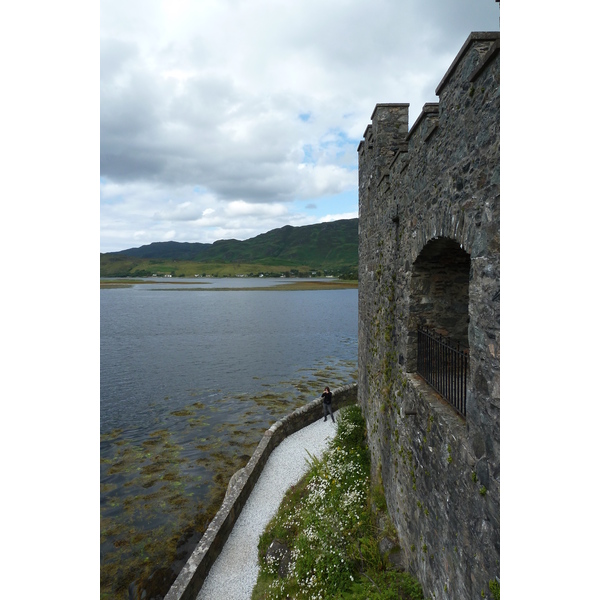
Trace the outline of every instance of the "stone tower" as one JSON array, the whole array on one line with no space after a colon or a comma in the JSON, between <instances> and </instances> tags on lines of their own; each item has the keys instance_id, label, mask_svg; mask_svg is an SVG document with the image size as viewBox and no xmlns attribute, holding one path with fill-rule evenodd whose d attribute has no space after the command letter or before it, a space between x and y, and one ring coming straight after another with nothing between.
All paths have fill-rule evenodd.
<instances>
[{"instance_id":1,"label":"stone tower","mask_svg":"<svg viewBox=\"0 0 600 600\"><path fill-rule=\"evenodd\" d=\"M373 467L380 471L390 514L398 532L406 566L421 580L426 596L457 600L491 598L500 576L499 469L500 352L499 143L500 99L500 36L498 32L471 33L436 89L439 103L427 103L409 131L407 104L377 104L359 147L359 398L366 420Z\"/></svg>"}]
</instances>

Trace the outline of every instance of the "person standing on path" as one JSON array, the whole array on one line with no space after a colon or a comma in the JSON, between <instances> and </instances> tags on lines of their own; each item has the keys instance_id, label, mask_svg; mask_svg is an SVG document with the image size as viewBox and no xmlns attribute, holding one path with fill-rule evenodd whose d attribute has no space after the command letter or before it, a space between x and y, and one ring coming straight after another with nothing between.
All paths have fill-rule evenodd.
<instances>
[{"instance_id":1,"label":"person standing on path","mask_svg":"<svg viewBox=\"0 0 600 600\"><path fill-rule=\"evenodd\" d=\"M328 413L331 414L331 419L335 424L335 420L333 415L332 400L332 393L329 387L325 387L325 389L321 396L323 399L323 407L324 421L327 421L327 417Z\"/></svg>"}]
</instances>

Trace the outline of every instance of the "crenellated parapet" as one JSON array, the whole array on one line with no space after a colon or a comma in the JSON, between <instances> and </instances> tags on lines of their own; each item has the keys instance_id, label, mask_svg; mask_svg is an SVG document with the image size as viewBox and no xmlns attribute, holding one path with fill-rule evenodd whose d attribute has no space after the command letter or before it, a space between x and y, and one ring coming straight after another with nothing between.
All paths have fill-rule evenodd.
<instances>
[{"instance_id":1,"label":"crenellated parapet","mask_svg":"<svg viewBox=\"0 0 600 600\"><path fill-rule=\"evenodd\" d=\"M422 581L426 595L449 600L491 597L489 582L499 580L499 407L500 187L500 35L496 32L472 32L435 90L439 102L425 104L409 131L408 104L377 104L358 149L359 171L359 367L358 396L365 415L373 464L379 465L390 513L404 548L406 566ZM423 379L418 331L427 329L465 353L468 366L464 406L451 405L440 389Z\"/></svg>"},{"instance_id":2,"label":"crenellated parapet","mask_svg":"<svg viewBox=\"0 0 600 600\"><path fill-rule=\"evenodd\" d=\"M442 180L441 168L445 170L452 164L459 165L483 143L499 139L499 118L490 124L491 130L481 131L482 112L491 111L499 115L499 59L500 37L499 32L477 32L470 35L436 89L439 103L426 103L412 127L408 131L408 118L409 104L377 104L358 149L359 171L359 202L361 212L370 203L391 201L385 195L385 186L392 185L397 190L402 190L402 180L422 174L425 181ZM378 195L374 190L382 190Z\"/></svg>"}]
</instances>

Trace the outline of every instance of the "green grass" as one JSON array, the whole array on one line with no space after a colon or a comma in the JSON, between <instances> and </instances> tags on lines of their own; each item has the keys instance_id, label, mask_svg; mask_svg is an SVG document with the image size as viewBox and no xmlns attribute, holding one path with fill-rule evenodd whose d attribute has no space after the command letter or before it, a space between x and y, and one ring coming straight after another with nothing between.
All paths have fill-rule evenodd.
<instances>
[{"instance_id":1,"label":"green grass","mask_svg":"<svg viewBox=\"0 0 600 600\"><path fill-rule=\"evenodd\" d=\"M140 258L115 255L101 255L100 277L149 277L156 273L159 277L168 274L179 277L193 277L197 275L205 275L211 277L234 277L238 275L257 276L261 273L274 271L273 275L278 276L285 272L289 272L292 267L288 265L280 265L275 268L270 268L258 263L239 263L211 262L201 263L196 261ZM308 271L308 267L299 267L303 271Z\"/></svg>"},{"instance_id":2,"label":"green grass","mask_svg":"<svg viewBox=\"0 0 600 600\"><path fill-rule=\"evenodd\" d=\"M209 277L234 277L238 276L257 277L261 274L267 277L279 277L283 275L290 277L310 277L314 272L319 277L330 275L356 279L357 273L357 266L353 264L328 264L324 266L312 267L304 263L291 264L287 262L271 260L272 264L267 264L263 262L202 262L186 260L155 259L131 257L116 255L101 255L100 266L100 277L150 277L155 274L159 277L170 274L175 277L193 277L197 275Z\"/></svg>"},{"instance_id":3,"label":"green grass","mask_svg":"<svg viewBox=\"0 0 600 600\"><path fill-rule=\"evenodd\" d=\"M316 281L308 280L295 281L290 283L276 283L266 286L254 286L250 285L242 287L229 288L221 287L216 287L204 281L195 280L186 282L159 279L147 280L139 280L128 278L121 279L100 279L100 289L113 289L129 287L136 285L147 285L158 284L170 286L169 288L162 288L161 291L170 290L183 291L181 290L198 291L229 291L233 292L244 291L298 291L321 290L355 289L359 286L357 281L340 281L336 280L326 281L320 280Z\"/></svg>"},{"instance_id":4,"label":"green grass","mask_svg":"<svg viewBox=\"0 0 600 600\"><path fill-rule=\"evenodd\" d=\"M375 523L373 507L369 452L366 443L365 422L357 405L342 409L338 423L338 431L321 460L312 459L309 472L301 482L289 490L277 514L261 536L259 543L260 571L252 599L259 600L292 598L303 599L324 598L338 600L349 598L380 600L395 599L422 600L423 596L420 584L407 573L397 571L389 568L386 557L379 552L379 533ZM278 559L266 560L266 551L275 539L289 549L290 563L287 575L280 577ZM377 496L377 504L381 506L381 495Z\"/></svg>"}]
</instances>

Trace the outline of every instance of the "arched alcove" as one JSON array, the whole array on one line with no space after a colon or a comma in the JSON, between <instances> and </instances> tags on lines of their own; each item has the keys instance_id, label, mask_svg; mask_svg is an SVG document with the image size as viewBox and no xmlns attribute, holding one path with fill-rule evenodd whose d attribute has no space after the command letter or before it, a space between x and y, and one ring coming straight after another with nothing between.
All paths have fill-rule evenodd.
<instances>
[{"instance_id":1,"label":"arched alcove","mask_svg":"<svg viewBox=\"0 0 600 600\"><path fill-rule=\"evenodd\" d=\"M417 328L424 327L450 340L462 349L467 350L469 346L468 333L469 311L469 284L471 264L470 255L454 240L447 238L436 238L426 244L413 264L411 274L409 316L408 322L407 359L406 364L408 372L415 372L417 368Z\"/></svg>"}]
</instances>

